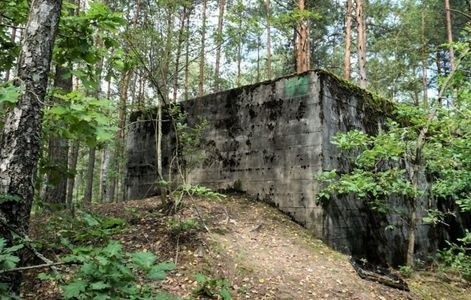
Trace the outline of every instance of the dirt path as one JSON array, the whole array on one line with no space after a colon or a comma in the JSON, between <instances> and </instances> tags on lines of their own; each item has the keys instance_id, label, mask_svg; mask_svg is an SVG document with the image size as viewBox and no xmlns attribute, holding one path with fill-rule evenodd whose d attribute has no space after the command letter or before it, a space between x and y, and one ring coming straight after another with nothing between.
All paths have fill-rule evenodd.
<instances>
[{"instance_id":1,"label":"dirt path","mask_svg":"<svg viewBox=\"0 0 471 300\"><path fill-rule=\"evenodd\" d=\"M332 250L311 236L309 232L272 207L248 200L243 197L228 197L221 201L201 199L191 201L185 200L188 205L175 216L166 216L162 213L158 198L101 205L94 207L94 211L102 215L119 217L127 220L127 227L109 238L121 242L127 251L149 251L154 253L163 261L177 261L177 269L169 273L166 280L155 283L158 288L186 299L210 299L196 294L198 283L195 279L195 274L202 273L211 279L224 278L228 280L228 285L233 299L277 299L281 300L330 299L422 299L471 300L471 292L461 283L443 281L434 273L419 273L407 281L412 291L408 293L359 278L350 263L348 257ZM26 274L23 295L23 299L60 299L60 289L56 283L38 281L36 277L41 270L33 270ZM174 220L200 220L199 216L203 218L210 232L201 229L176 237L170 226ZM33 222L31 236L44 239L54 237L54 232L46 231L50 218L33 218ZM53 253L51 259L57 259Z\"/></svg>"},{"instance_id":2,"label":"dirt path","mask_svg":"<svg viewBox=\"0 0 471 300\"><path fill-rule=\"evenodd\" d=\"M311 237L306 230L272 208L256 203L244 202L234 199L226 202L230 219L224 227L225 234L211 234L213 244L220 245L219 254L226 269L224 273L234 284L234 288L241 299L397 299L410 299L410 294L374 283L360 279L351 266L347 257L331 250L320 241Z\"/></svg>"}]
</instances>

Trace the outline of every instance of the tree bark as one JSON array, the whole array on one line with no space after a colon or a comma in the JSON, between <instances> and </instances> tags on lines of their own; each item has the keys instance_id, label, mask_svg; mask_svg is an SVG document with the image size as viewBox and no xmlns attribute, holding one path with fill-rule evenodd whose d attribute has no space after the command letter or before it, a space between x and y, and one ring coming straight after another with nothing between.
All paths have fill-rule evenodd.
<instances>
[{"instance_id":1,"label":"tree bark","mask_svg":"<svg viewBox=\"0 0 471 300\"><path fill-rule=\"evenodd\" d=\"M189 68L190 60L189 56L190 38L190 19L191 11L187 14L186 23L186 42L185 57L185 61L184 90L184 99L186 102L189 98Z\"/></svg>"},{"instance_id":2,"label":"tree bark","mask_svg":"<svg viewBox=\"0 0 471 300\"><path fill-rule=\"evenodd\" d=\"M347 0L346 2L345 29L345 45L344 68L344 76L343 76L345 80L350 80L351 68L351 36L352 14L352 10L353 6L352 4L352 0Z\"/></svg>"},{"instance_id":3,"label":"tree bark","mask_svg":"<svg viewBox=\"0 0 471 300\"><path fill-rule=\"evenodd\" d=\"M237 72L236 83L237 87L240 87L241 85L241 74L242 54L242 49L243 45L242 36L242 18L239 18L238 21L238 36L239 34L237 45L237 59L236 57L237 63Z\"/></svg>"},{"instance_id":4,"label":"tree bark","mask_svg":"<svg viewBox=\"0 0 471 300\"><path fill-rule=\"evenodd\" d=\"M367 87L367 80L366 57L366 46L367 48L366 39L366 27L364 11L364 4L363 0L356 0L356 10L357 32L357 39L359 74L360 78L359 79L359 83L360 87L365 88Z\"/></svg>"},{"instance_id":5,"label":"tree bark","mask_svg":"<svg viewBox=\"0 0 471 300\"><path fill-rule=\"evenodd\" d=\"M449 45L449 59L451 70L452 71L456 70L455 69L454 56L454 50L452 46L450 45L453 43L452 26L450 7L450 5L449 0L445 0L445 4L446 22L447 37L447 41Z\"/></svg>"},{"instance_id":6,"label":"tree bark","mask_svg":"<svg viewBox=\"0 0 471 300\"><path fill-rule=\"evenodd\" d=\"M106 199L108 202L112 202L116 200L116 188L120 186L125 186L118 183L123 179L117 174L120 174L121 165L123 164L124 156L124 142L126 131L126 115L127 105L128 91L130 80L131 80L132 70L127 70L122 76L119 86L119 96L118 119L118 131L116 135L116 144L115 149L113 155L113 163L112 161L113 168L109 171L114 171L115 175L113 178L110 178L109 173L108 176L110 185L107 189L108 195L107 193ZM124 192L122 196L124 197Z\"/></svg>"},{"instance_id":7,"label":"tree bark","mask_svg":"<svg viewBox=\"0 0 471 300\"><path fill-rule=\"evenodd\" d=\"M422 95L423 93L422 102L422 106L427 110L429 106L428 103L428 76L427 72L428 62L428 54L427 47L425 39L425 15L424 11L422 11L421 16L421 37L422 63L421 61L422 67L421 65L422 73Z\"/></svg>"},{"instance_id":8,"label":"tree bark","mask_svg":"<svg viewBox=\"0 0 471 300\"><path fill-rule=\"evenodd\" d=\"M178 36L178 40L176 56L175 61L174 85L173 90L173 102L176 103L177 101L178 92L179 84L179 74L180 62L181 50L183 42L183 37L185 29L185 23L187 11L187 7L183 7L183 9L180 16L180 27Z\"/></svg>"},{"instance_id":9,"label":"tree bark","mask_svg":"<svg viewBox=\"0 0 471 300\"><path fill-rule=\"evenodd\" d=\"M66 203L69 210L74 211L73 198L73 194L75 186L76 166L77 166L79 151L79 142L74 140L70 149L68 165L68 170L71 175L68 177L67 182L67 190Z\"/></svg>"},{"instance_id":10,"label":"tree bark","mask_svg":"<svg viewBox=\"0 0 471 300\"><path fill-rule=\"evenodd\" d=\"M219 6L218 23L216 37L216 50L215 73L214 92L216 92L220 91L220 69L221 51L223 38L223 28L225 4L225 0L219 0Z\"/></svg>"},{"instance_id":11,"label":"tree bark","mask_svg":"<svg viewBox=\"0 0 471 300\"><path fill-rule=\"evenodd\" d=\"M68 142L66 138L55 136L50 136L48 144L48 165L51 167L48 169L46 187L43 201L47 205L49 209L61 209L66 207L67 178L64 174L68 174ZM54 87L61 90L56 92L61 92L65 94L71 92L73 83L70 67L58 65L57 64L54 82ZM59 98L55 98L55 102L59 103L62 101Z\"/></svg>"},{"instance_id":12,"label":"tree bark","mask_svg":"<svg viewBox=\"0 0 471 300\"><path fill-rule=\"evenodd\" d=\"M270 0L266 0L266 11L267 23L266 27L267 35L266 34L267 42L267 59L266 63L267 71L267 76L269 80L271 80L273 76L272 71L272 57L271 50L272 52L271 45L271 20L270 22L271 15Z\"/></svg>"},{"instance_id":13,"label":"tree bark","mask_svg":"<svg viewBox=\"0 0 471 300\"><path fill-rule=\"evenodd\" d=\"M204 82L205 78L204 74L205 66L205 49L206 27L206 12L207 0L202 0L202 19L201 40L200 58L199 67L199 74L198 93L199 97L204 95Z\"/></svg>"},{"instance_id":14,"label":"tree bark","mask_svg":"<svg viewBox=\"0 0 471 300\"><path fill-rule=\"evenodd\" d=\"M306 71L310 69L310 47L308 39L309 35L308 29L306 21L303 18L299 23L297 27L296 46L296 69L298 74ZM298 5L300 11L304 11L305 7L305 0L299 0Z\"/></svg>"},{"instance_id":15,"label":"tree bark","mask_svg":"<svg viewBox=\"0 0 471 300\"><path fill-rule=\"evenodd\" d=\"M83 200L83 204L86 206L90 205L92 201L93 192L93 188L94 174L95 165L96 147L92 146L93 147L89 147L88 160L86 178L85 184L85 188Z\"/></svg>"},{"instance_id":16,"label":"tree bark","mask_svg":"<svg viewBox=\"0 0 471 300\"><path fill-rule=\"evenodd\" d=\"M34 194L34 182L41 144L41 134L42 110L47 87L49 67L62 4L61 0L37 0L31 2L28 21L25 30L18 65L18 81L24 88L14 108L10 110L7 114L0 143L0 195L11 197L0 202L0 223L4 223L22 234L28 233L30 212ZM0 275L0 282L4 283L12 294L18 294L21 282L21 273L13 272ZM13 234L5 225L1 224L0 229L0 237L6 239L8 245L13 244Z\"/></svg>"}]
</instances>

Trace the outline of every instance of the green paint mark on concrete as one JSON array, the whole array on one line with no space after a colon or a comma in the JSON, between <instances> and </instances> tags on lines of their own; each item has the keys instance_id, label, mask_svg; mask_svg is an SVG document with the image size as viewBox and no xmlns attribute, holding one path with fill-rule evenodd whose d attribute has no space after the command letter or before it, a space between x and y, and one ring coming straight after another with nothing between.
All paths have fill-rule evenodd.
<instances>
[{"instance_id":1,"label":"green paint mark on concrete","mask_svg":"<svg viewBox=\"0 0 471 300\"><path fill-rule=\"evenodd\" d=\"M303 96L307 94L308 92L309 81L307 76L301 76L303 77L298 77L287 79L285 83L284 89L284 93L285 97Z\"/></svg>"}]
</instances>

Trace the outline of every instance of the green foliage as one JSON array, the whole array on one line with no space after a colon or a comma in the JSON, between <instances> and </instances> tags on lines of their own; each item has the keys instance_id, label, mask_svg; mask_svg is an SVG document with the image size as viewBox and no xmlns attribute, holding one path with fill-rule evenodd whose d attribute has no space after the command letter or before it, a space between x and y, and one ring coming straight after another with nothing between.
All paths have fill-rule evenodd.
<instances>
[{"instance_id":1,"label":"green foliage","mask_svg":"<svg viewBox=\"0 0 471 300\"><path fill-rule=\"evenodd\" d=\"M110 113L113 109L112 103L107 100L83 96L80 92L75 91L65 95L54 95L62 100L46 110L44 116L44 130L46 134L84 141L91 146L112 140L115 134L116 128Z\"/></svg>"},{"instance_id":2,"label":"green foliage","mask_svg":"<svg viewBox=\"0 0 471 300\"><path fill-rule=\"evenodd\" d=\"M6 108L12 107L17 101L21 91L21 88L16 86L11 83L8 82L4 84L0 84L0 105Z\"/></svg>"},{"instance_id":3,"label":"green foliage","mask_svg":"<svg viewBox=\"0 0 471 300\"><path fill-rule=\"evenodd\" d=\"M462 276L465 280L471 281L471 257L469 254L471 250L471 232L467 231L464 237L460 239L458 239L458 243L452 243L448 242L449 247L444 250L439 252L437 256L439 260L442 264L442 268L447 271L452 271L456 272Z\"/></svg>"},{"instance_id":4,"label":"green foliage","mask_svg":"<svg viewBox=\"0 0 471 300\"><path fill-rule=\"evenodd\" d=\"M173 235L179 235L183 234L190 235L199 231L203 228L202 227L200 223L197 219L193 219L181 220L182 219L172 218L174 219L169 219L168 223L170 230L171 231Z\"/></svg>"},{"instance_id":5,"label":"green foliage","mask_svg":"<svg viewBox=\"0 0 471 300\"><path fill-rule=\"evenodd\" d=\"M7 243L5 239L0 237L0 270L10 270L15 268L20 260L18 256L14 253L16 252L23 248L24 246L23 244L19 244L8 247L7 248Z\"/></svg>"},{"instance_id":6,"label":"green foliage","mask_svg":"<svg viewBox=\"0 0 471 300\"><path fill-rule=\"evenodd\" d=\"M220 299L229 300L233 298L230 292L230 283L226 279L220 278L213 279L205 276L201 274L196 274L195 278L198 283L198 285L194 291L193 294L200 296L209 297L213 299Z\"/></svg>"},{"instance_id":7,"label":"green foliage","mask_svg":"<svg viewBox=\"0 0 471 300\"><path fill-rule=\"evenodd\" d=\"M180 191L187 194L191 196L210 198L216 199L225 198L226 196L217 192L215 192L212 190L208 188L203 186L197 185L183 184L185 185L180 186L179 191Z\"/></svg>"},{"instance_id":8,"label":"green foliage","mask_svg":"<svg viewBox=\"0 0 471 300\"><path fill-rule=\"evenodd\" d=\"M0 204L1 204L9 202L14 202L18 203L22 201L21 197L20 197L16 195L6 194L0 194Z\"/></svg>"},{"instance_id":9,"label":"green foliage","mask_svg":"<svg viewBox=\"0 0 471 300\"><path fill-rule=\"evenodd\" d=\"M96 70L95 67L102 57L108 55L108 49L119 46L117 39L118 30L125 22L120 14L112 11L105 3L97 2L90 2L88 9L77 16L72 13L76 7L71 4L66 5L62 12L59 28L60 33L56 39L54 51L54 60L59 64L78 62L85 63L85 68L76 69L73 73L80 79L87 89L96 89L101 70Z\"/></svg>"},{"instance_id":10,"label":"green foliage","mask_svg":"<svg viewBox=\"0 0 471 300\"><path fill-rule=\"evenodd\" d=\"M351 158L352 170L344 174L338 174L335 170L322 173L316 179L324 183L326 187L317 195L317 201L324 202L331 198L333 194L354 194L361 199L368 200L372 207L382 212L387 212L387 206L383 205L385 200L394 195L409 197L417 197L421 192L413 185L401 163L411 158L415 145L409 141L404 141L409 128L404 128L394 121L389 121L386 126L386 130L380 132L375 137L358 130L353 130L346 133L338 133L332 141L340 150ZM413 135L412 139L417 136Z\"/></svg>"},{"instance_id":11,"label":"green foliage","mask_svg":"<svg viewBox=\"0 0 471 300\"><path fill-rule=\"evenodd\" d=\"M13 40L13 36L11 30L12 28L26 23L28 11L28 0L22 0L16 1L12 0L0 0L1 13L0 32L0 72L2 72L10 69L15 65L15 61L19 53L19 46L15 40Z\"/></svg>"},{"instance_id":12,"label":"green foliage","mask_svg":"<svg viewBox=\"0 0 471 300\"><path fill-rule=\"evenodd\" d=\"M402 275L402 276L406 277L410 277L412 275L413 269L412 267L407 265L404 265L399 267L399 271Z\"/></svg>"},{"instance_id":13,"label":"green foliage","mask_svg":"<svg viewBox=\"0 0 471 300\"><path fill-rule=\"evenodd\" d=\"M320 14L308 9L301 10L297 7L277 16L272 18L272 24L276 27L282 30L292 29L295 25L303 21L313 20L314 21L319 20L322 18Z\"/></svg>"},{"instance_id":14,"label":"green foliage","mask_svg":"<svg viewBox=\"0 0 471 300\"><path fill-rule=\"evenodd\" d=\"M73 253L63 259L66 262L71 262L79 264L80 268L75 272L72 279L66 284L62 286L64 299L172 299L169 295L163 294L156 294L151 286L147 284L140 284L138 281L137 272L143 272L149 280L164 280L167 272L175 268L174 263L157 263L155 254L147 252L140 252L128 253L124 252L120 243L112 240L106 247L97 249L92 247L72 248Z\"/></svg>"},{"instance_id":15,"label":"green foliage","mask_svg":"<svg viewBox=\"0 0 471 300\"><path fill-rule=\"evenodd\" d=\"M10 246L7 246L7 242L4 238L0 237L0 271L6 271L11 270L17 267L17 265L20 261L19 255L17 252L25 246L21 243ZM14 296L9 292L7 284L0 282L0 300L20 299L18 297Z\"/></svg>"},{"instance_id":16,"label":"green foliage","mask_svg":"<svg viewBox=\"0 0 471 300\"><path fill-rule=\"evenodd\" d=\"M2 84L1 82L0 85L0 130L3 128L5 115L8 108L14 107L18 100L18 98L23 88L22 87L18 87L9 82Z\"/></svg>"},{"instance_id":17,"label":"green foliage","mask_svg":"<svg viewBox=\"0 0 471 300\"><path fill-rule=\"evenodd\" d=\"M57 214L50 218L47 227L47 231L51 231L51 235L59 239L54 243L61 243L65 240L75 243L81 243L93 244L107 242L114 233L123 231L126 225L126 221L124 219L112 217L106 217L83 211L78 211L75 218L71 216L65 215L65 216Z\"/></svg>"}]
</instances>

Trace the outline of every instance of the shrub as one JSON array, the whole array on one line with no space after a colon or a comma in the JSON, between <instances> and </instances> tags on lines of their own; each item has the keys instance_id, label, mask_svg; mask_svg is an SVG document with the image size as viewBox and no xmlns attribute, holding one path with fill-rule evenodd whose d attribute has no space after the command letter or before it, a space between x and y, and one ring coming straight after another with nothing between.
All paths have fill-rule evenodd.
<instances>
[{"instance_id":1,"label":"shrub","mask_svg":"<svg viewBox=\"0 0 471 300\"><path fill-rule=\"evenodd\" d=\"M66 284L62 286L64 299L151 299L172 299L172 297L163 293L156 294L151 286L147 284L139 284L137 274L137 272L143 272L148 280L163 280L166 276L166 272L175 268L174 263L156 263L156 256L148 252L141 252L127 253L123 252L121 244L115 241L111 241L105 248L94 249L93 247L84 247L72 249L74 253L64 258L64 262L80 263L80 267L75 273L72 279Z\"/></svg>"}]
</instances>

